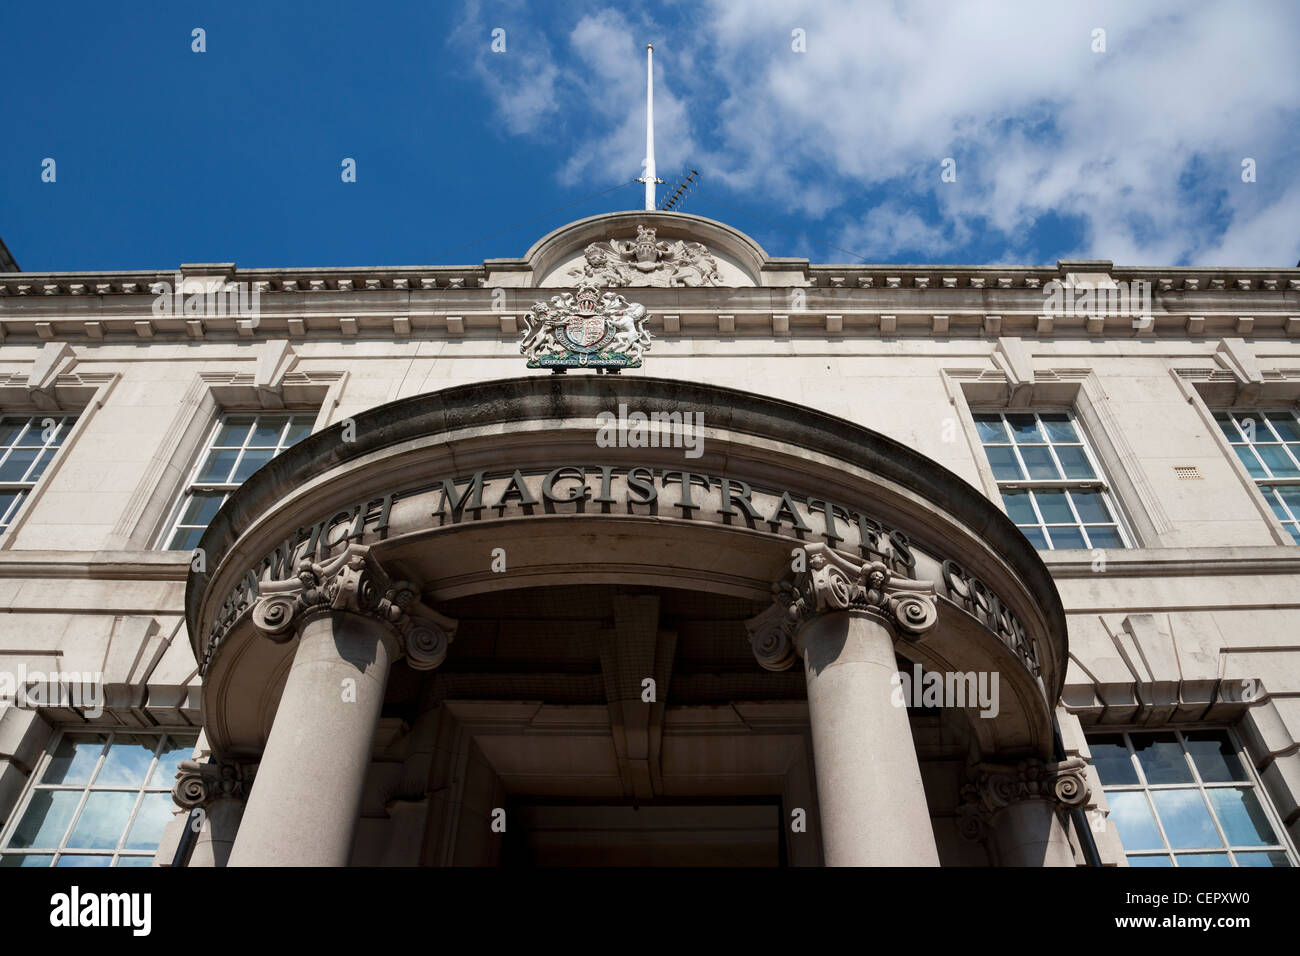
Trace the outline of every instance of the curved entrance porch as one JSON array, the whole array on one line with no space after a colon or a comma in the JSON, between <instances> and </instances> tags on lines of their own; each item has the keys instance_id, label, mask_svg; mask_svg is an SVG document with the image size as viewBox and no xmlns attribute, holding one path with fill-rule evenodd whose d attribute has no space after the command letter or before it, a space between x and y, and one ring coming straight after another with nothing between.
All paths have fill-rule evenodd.
<instances>
[{"instance_id":1,"label":"curved entrance porch","mask_svg":"<svg viewBox=\"0 0 1300 956\"><path fill-rule=\"evenodd\" d=\"M731 390L638 377L559 376L484 382L388 404L318 433L271 462L229 499L201 542L206 567L189 578L186 613L204 675L204 726L220 768L190 768L185 800L224 803L208 816L217 863L233 841L232 864L341 863L375 858L375 849L407 825L419 832L420 862L453 862L467 832L493 843L494 812L571 777L570 795L668 807L664 800L717 798L699 781L733 778L731 797L779 799L785 859L826 863L1069 862L1059 810L1082 799L1078 769L1054 760L1052 718L1067 660L1064 619L1052 581L1031 546L997 508L955 476L903 445L813 410ZM383 784L385 755L428 746L491 766L502 805L460 801L452 813L430 756ZM996 680L997 702L900 706L899 660L948 679L949 692ZM720 672L709 688L683 669L708 621L709 640L752 654L749 674ZM514 673L475 655L474 627L500 629L504 619L515 643ZM556 755L586 739L592 752L566 772ZM618 769L618 790L590 786L602 761ZM577 653L577 674L546 682L555 660ZM792 840L794 810L818 840ZM491 624L464 615L470 607L497 609ZM685 785L673 769L693 762L696 784ZM671 440L692 420L700 424L692 442ZM375 809L375 789L404 797ZM948 829L976 838L954 851ZM586 686L591 701L574 701L572 686Z\"/></svg>"}]
</instances>

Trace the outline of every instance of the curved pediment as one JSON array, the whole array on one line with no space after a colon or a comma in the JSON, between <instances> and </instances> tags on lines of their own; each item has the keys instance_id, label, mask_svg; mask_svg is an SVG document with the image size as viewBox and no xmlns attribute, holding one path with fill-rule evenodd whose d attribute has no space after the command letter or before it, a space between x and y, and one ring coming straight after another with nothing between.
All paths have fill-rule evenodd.
<instances>
[{"instance_id":1,"label":"curved pediment","mask_svg":"<svg viewBox=\"0 0 1300 956\"><path fill-rule=\"evenodd\" d=\"M654 288L751 287L763 284L764 272L772 269L774 262L752 238L722 223L702 217L678 213L640 211L604 214L567 224L537 241L521 260L488 260L489 285L515 284L541 288L569 288L588 280L606 288ZM513 272L517 282L500 281Z\"/></svg>"}]
</instances>

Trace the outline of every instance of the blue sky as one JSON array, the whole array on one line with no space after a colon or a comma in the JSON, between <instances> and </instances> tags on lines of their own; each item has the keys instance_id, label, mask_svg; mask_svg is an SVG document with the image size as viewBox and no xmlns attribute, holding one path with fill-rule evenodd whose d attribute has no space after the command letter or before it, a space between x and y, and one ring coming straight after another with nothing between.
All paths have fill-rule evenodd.
<instances>
[{"instance_id":1,"label":"blue sky","mask_svg":"<svg viewBox=\"0 0 1300 956\"><path fill-rule=\"evenodd\" d=\"M234 261L242 267L463 263L522 254L539 235L574 218L642 205L637 184L577 202L639 176L643 149L644 43L655 42L659 176L671 182L688 165L703 176L685 211L723 220L753 235L773 255L803 255L819 262L1047 264L1068 257L1108 258L1127 265L1295 266L1300 250L1300 2L1263 0L1054 3L691 2L662 4L439 2L22 2L11 0L0 8L0 71L7 109L0 149L0 234L24 270L161 269L192 261ZM341 180L343 159L356 159L356 183ZM195 27L206 30L206 53L191 51ZM44 159L55 159L55 182L41 182ZM955 161L956 182L941 181L944 159ZM505 30L505 52L491 50L496 28ZM1255 182L1241 181L1246 159L1254 162Z\"/></svg>"}]
</instances>

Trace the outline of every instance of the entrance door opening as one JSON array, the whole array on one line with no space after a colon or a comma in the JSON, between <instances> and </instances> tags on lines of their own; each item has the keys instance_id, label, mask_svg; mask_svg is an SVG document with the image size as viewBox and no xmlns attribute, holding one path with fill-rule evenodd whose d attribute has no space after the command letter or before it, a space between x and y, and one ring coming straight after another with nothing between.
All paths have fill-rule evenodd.
<instances>
[{"instance_id":1,"label":"entrance door opening","mask_svg":"<svg viewBox=\"0 0 1300 956\"><path fill-rule=\"evenodd\" d=\"M786 865L781 828L782 811L778 802L718 802L660 801L638 804L588 803L520 800L509 801L506 817L510 822L500 864L507 867L611 866L733 866L756 867Z\"/></svg>"}]
</instances>

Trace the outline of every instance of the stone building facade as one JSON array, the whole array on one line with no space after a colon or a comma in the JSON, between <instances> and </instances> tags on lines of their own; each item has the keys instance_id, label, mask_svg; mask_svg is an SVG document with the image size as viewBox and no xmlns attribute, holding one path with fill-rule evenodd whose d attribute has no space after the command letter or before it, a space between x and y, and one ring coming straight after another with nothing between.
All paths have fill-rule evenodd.
<instances>
[{"instance_id":1,"label":"stone building facade","mask_svg":"<svg viewBox=\"0 0 1300 956\"><path fill-rule=\"evenodd\" d=\"M1119 267L1101 260L1032 267L822 265L771 256L736 228L682 213L632 212L584 218L539 239L523 257L460 267L257 269L195 263L171 272L0 274L0 698L0 865L523 865L527 864L1296 865L1300 791L1300 270Z\"/></svg>"}]
</instances>

